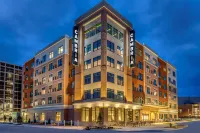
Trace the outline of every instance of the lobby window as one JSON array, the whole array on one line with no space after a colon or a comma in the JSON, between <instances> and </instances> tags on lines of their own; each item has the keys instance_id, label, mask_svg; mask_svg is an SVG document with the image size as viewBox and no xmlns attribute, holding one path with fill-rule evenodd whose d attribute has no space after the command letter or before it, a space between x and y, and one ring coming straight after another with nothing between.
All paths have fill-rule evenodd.
<instances>
[{"instance_id":1,"label":"lobby window","mask_svg":"<svg viewBox=\"0 0 200 133\"><path fill-rule=\"evenodd\" d=\"M85 75L84 78L84 84L90 84L91 82L91 74L87 75Z\"/></svg>"},{"instance_id":2,"label":"lobby window","mask_svg":"<svg viewBox=\"0 0 200 133\"><path fill-rule=\"evenodd\" d=\"M143 76L140 72L138 75L138 79L142 81L143 81Z\"/></svg>"},{"instance_id":3,"label":"lobby window","mask_svg":"<svg viewBox=\"0 0 200 133\"><path fill-rule=\"evenodd\" d=\"M100 88L96 88L98 89L93 89L93 98L95 99L96 98L100 98Z\"/></svg>"},{"instance_id":4,"label":"lobby window","mask_svg":"<svg viewBox=\"0 0 200 133\"><path fill-rule=\"evenodd\" d=\"M123 63L119 61L117 61L117 68L118 70L123 71Z\"/></svg>"},{"instance_id":5,"label":"lobby window","mask_svg":"<svg viewBox=\"0 0 200 133\"><path fill-rule=\"evenodd\" d=\"M149 87L147 87L147 94L151 94L151 92Z\"/></svg>"},{"instance_id":6,"label":"lobby window","mask_svg":"<svg viewBox=\"0 0 200 133\"><path fill-rule=\"evenodd\" d=\"M107 72L107 81L113 83L114 83L114 74Z\"/></svg>"},{"instance_id":7,"label":"lobby window","mask_svg":"<svg viewBox=\"0 0 200 133\"><path fill-rule=\"evenodd\" d=\"M114 98L114 89L109 89L108 87L107 92L107 98L115 99Z\"/></svg>"},{"instance_id":8,"label":"lobby window","mask_svg":"<svg viewBox=\"0 0 200 133\"><path fill-rule=\"evenodd\" d=\"M42 84L45 84L46 82L46 77L43 77L42 80Z\"/></svg>"},{"instance_id":9,"label":"lobby window","mask_svg":"<svg viewBox=\"0 0 200 133\"><path fill-rule=\"evenodd\" d=\"M157 82L155 78L153 83L156 87L157 86Z\"/></svg>"},{"instance_id":10,"label":"lobby window","mask_svg":"<svg viewBox=\"0 0 200 133\"><path fill-rule=\"evenodd\" d=\"M96 107L92 107L92 120L93 122L97 122L99 117L100 109L101 108Z\"/></svg>"},{"instance_id":11,"label":"lobby window","mask_svg":"<svg viewBox=\"0 0 200 133\"><path fill-rule=\"evenodd\" d=\"M117 54L123 57L123 49L119 46L117 46Z\"/></svg>"},{"instance_id":12,"label":"lobby window","mask_svg":"<svg viewBox=\"0 0 200 133\"><path fill-rule=\"evenodd\" d=\"M49 76L49 80L50 82L53 81L53 74L50 74Z\"/></svg>"},{"instance_id":13,"label":"lobby window","mask_svg":"<svg viewBox=\"0 0 200 133\"><path fill-rule=\"evenodd\" d=\"M115 60L112 58L108 56L107 57L107 66L113 67L114 69Z\"/></svg>"},{"instance_id":14,"label":"lobby window","mask_svg":"<svg viewBox=\"0 0 200 133\"><path fill-rule=\"evenodd\" d=\"M173 70L173 76L176 77L176 74Z\"/></svg>"},{"instance_id":15,"label":"lobby window","mask_svg":"<svg viewBox=\"0 0 200 133\"><path fill-rule=\"evenodd\" d=\"M139 85L139 92L143 92L143 86L141 85Z\"/></svg>"},{"instance_id":16,"label":"lobby window","mask_svg":"<svg viewBox=\"0 0 200 133\"><path fill-rule=\"evenodd\" d=\"M107 23L107 31L111 36L112 34L112 26L111 25Z\"/></svg>"},{"instance_id":17,"label":"lobby window","mask_svg":"<svg viewBox=\"0 0 200 133\"><path fill-rule=\"evenodd\" d=\"M84 93L84 98L85 100L90 99L91 99L91 91L89 90L85 90Z\"/></svg>"},{"instance_id":18,"label":"lobby window","mask_svg":"<svg viewBox=\"0 0 200 133\"><path fill-rule=\"evenodd\" d=\"M101 56L96 56L98 57L93 58L93 65L94 67L102 65L101 64Z\"/></svg>"},{"instance_id":19,"label":"lobby window","mask_svg":"<svg viewBox=\"0 0 200 133\"><path fill-rule=\"evenodd\" d=\"M48 97L48 104L52 104L52 97Z\"/></svg>"},{"instance_id":20,"label":"lobby window","mask_svg":"<svg viewBox=\"0 0 200 133\"><path fill-rule=\"evenodd\" d=\"M82 116L81 120L82 118L82 122L89 122L89 108L82 108L82 113L81 118Z\"/></svg>"},{"instance_id":21,"label":"lobby window","mask_svg":"<svg viewBox=\"0 0 200 133\"><path fill-rule=\"evenodd\" d=\"M50 63L49 66L49 71L53 70L53 63Z\"/></svg>"},{"instance_id":22,"label":"lobby window","mask_svg":"<svg viewBox=\"0 0 200 133\"><path fill-rule=\"evenodd\" d=\"M63 52L63 46L60 46L58 49L58 54L62 54Z\"/></svg>"},{"instance_id":23,"label":"lobby window","mask_svg":"<svg viewBox=\"0 0 200 133\"><path fill-rule=\"evenodd\" d=\"M118 121L124 121L124 109L122 108L118 108Z\"/></svg>"},{"instance_id":24,"label":"lobby window","mask_svg":"<svg viewBox=\"0 0 200 133\"><path fill-rule=\"evenodd\" d=\"M117 99L120 100L124 100L124 92L122 91L117 91Z\"/></svg>"},{"instance_id":25,"label":"lobby window","mask_svg":"<svg viewBox=\"0 0 200 133\"><path fill-rule=\"evenodd\" d=\"M150 68L147 64L146 67L146 72L150 72Z\"/></svg>"},{"instance_id":26,"label":"lobby window","mask_svg":"<svg viewBox=\"0 0 200 133\"><path fill-rule=\"evenodd\" d=\"M56 121L59 122L61 121L61 112L56 112Z\"/></svg>"},{"instance_id":27,"label":"lobby window","mask_svg":"<svg viewBox=\"0 0 200 133\"><path fill-rule=\"evenodd\" d=\"M95 51L101 48L101 40L97 40L99 41L95 41L93 44L93 51Z\"/></svg>"},{"instance_id":28,"label":"lobby window","mask_svg":"<svg viewBox=\"0 0 200 133\"><path fill-rule=\"evenodd\" d=\"M146 60L150 60L150 55L146 53L145 54L145 58Z\"/></svg>"},{"instance_id":29,"label":"lobby window","mask_svg":"<svg viewBox=\"0 0 200 133\"><path fill-rule=\"evenodd\" d=\"M84 62L85 68L86 69L90 69L91 67L91 59L88 60Z\"/></svg>"},{"instance_id":30,"label":"lobby window","mask_svg":"<svg viewBox=\"0 0 200 133\"><path fill-rule=\"evenodd\" d=\"M98 73L93 73L93 82L97 82L101 81L101 72L96 72Z\"/></svg>"},{"instance_id":31,"label":"lobby window","mask_svg":"<svg viewBox=\"0 0 200 133\"><path fill-rule=\"evenodd\" d=\"M138 64L138 68L143 69L142 61L141 63L139 60Z\"/></svg>"},{"instance_id":32,"label":"lobby window","mask_svg":"<svg viewBox=\"0 0 200 133\"><path fill-rule=\"evenodd\" d=\"M112 41L107 40L107 49L112 52L114 52L114 43L110 42Z\"/></svg>"},{"instance_id":33,"label":"lobby window","mask_svg":"<svg viewBox=\"0 0 200 133\"><path fill-rule=\"evenodd\" d=\"M113 36L118 39L118 30L115 28L113 28Z\"/></svg>"},{"instance_id":34,"label":"lobby window","mask_svg":"<svg viewBox=\"0 0 200 133\"><path fill-rule=\"evenodd\" d=\"M62 58L60 59L58 59L58 67L62 66Z\"/></svg>"},{"instance_id":35,"label":"lobby window","mask_svg":"<svg viewBox=\"0 0 200 133\"><path fill-rule=\"evenodd\" d=\"M62 70L58 72L58 78L62 78Z\"/></svg>"},{"instance_id":36,"label":"lobby window","mask_svg":"<svg viewBox=\"0 0 200 133\"><path fill-rule=\"evenodd\" d=\"M108 110L108 121L111 122L115 121L115 109L113 107L109 107Z\"/></svg>"},{"instance_id":37,"label":"lobby window","mask_svg":"<svg viewBox=\"0 0 200 133\"><path fill-rule=\"evenodd\" d=\"M45 73L46 71L46 66L43 66L42 69L42 73Z\"/></svg>"},{"instance_id":38,"label":"lobby window","mask_svg":"<svg viewBox=\"0 0 200 133\"><path fill-rule=\"evenodd\" d=\"M41 119L39 120L44 121L45 121L45 113L41 113Z\"/></svg>"},{"instance_id":39,"label":"lobby window","mask_svg":"<svg viewBox=\"0 0 200 133\"><path fill-rule=\"evenodd\" d=\"M58 87L57 91L63 90L62 89L62 83L58 83Z\"/></svg>"},{"instance_id":40,"label":"lobby window","mask_svg":"<svg viewBox=\"0 0 200 133\"><path fill-rule=\"evenodd\" d=\"M123 86L124 85L124 81L123 77L119 76L117 76L117 84Z\"/></svg>"},{"instance_id":41,"label":"lobby window","mask_svg":"<svg viewBox=\"0 0 200 133\"><path fill-rule=\"evenodd\" d=\"M57 103L62 103L62 95L58 95L57 98Z\"/></svg>"},{"instance_id":42,"label":"lobby window","mask_svg":"<svg viewBox=\"0 0 200 133\"><path fill-rule=\"evenodd\" d=\"M54 52L50 52L49 55L49 59L52 59L54 56Z\"/></svg>"},{"instance_id":43,"label":"lobby window","mask_svg":"<svg viewBox=\"0 0 200 133\"><path fill-rule=\"evenodd\" d=\"M123 33L119 32L119 40L123 42L124 38L123 37Z\"/></svg>"}]
</instances>

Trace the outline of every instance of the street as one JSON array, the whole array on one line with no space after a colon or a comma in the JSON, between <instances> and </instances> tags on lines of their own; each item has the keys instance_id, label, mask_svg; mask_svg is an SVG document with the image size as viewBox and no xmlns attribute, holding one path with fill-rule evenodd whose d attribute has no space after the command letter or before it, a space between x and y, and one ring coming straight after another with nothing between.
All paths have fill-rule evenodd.
<instances>
[{"instance_id":1,"label":"street","mask_svg":"<svg viewBox=\"0 0 200 133\"><path fill-rule=\"evenodd\" d=\"M0 124L0 133L56 133L76 133L89 133L98 132L102 132L106 133L106 132L110 133L119 132L127 132L144 133L152 132L159 133L163 132L170 133L196 133L200 131L200 122L198 121L199 122L194 122L186 123L184 124L188 124L188 127L180 130L167 131L159 130L155 128L155 131L152 127L150 130L146 129L145 128L145 132L144 130L143 132L141 127L141 131L125 131L107 130L92 130L86 131L88 130L74 129L60 129L59 127L57 128L38 127L32 127L28 125L16 125Z\"/></svg>"}]
</instances>

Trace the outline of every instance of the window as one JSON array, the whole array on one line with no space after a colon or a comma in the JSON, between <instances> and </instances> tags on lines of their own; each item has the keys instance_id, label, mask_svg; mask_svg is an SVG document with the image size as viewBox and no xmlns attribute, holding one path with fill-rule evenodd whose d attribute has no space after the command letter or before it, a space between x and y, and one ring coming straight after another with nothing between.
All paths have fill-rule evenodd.
<instances>
[{"instance_id":1,"label":"window","mask_svg":"<svg viewBox=\"0 0 200 133\"><path fill-rule=\"evenodd\" d=\"M91 74L84 76L84 84L90 84L91 82Z\"/></svg>"},{"instance_id":2,"label":"window","mask_svg":"<svg viewBox=\"0 0 200 133\"><path fill-rule=\"evenodd\" d=\"M167 94L165 92L164 94L164 98L167 98Z\"/></svg>"},{"instance_id":3,"label":"window","mask_svg":"<svg viewBox=\"0 0 200 133\"><path fill-rule=\"evenodd\" d=\"M118 39L118 30L115 28L113 28L113 36Z\"/></svg>"},{"instance_id":4,"label":"window","mask_svg":"<svg viewBox=\"0 0 200 133\"><path fill-rule=\"evenodd\" d=\"M122 108L118 108L118 121L124 121L124 109Z\"/></svg>"},{"instance_id":5,"label":"window","mask_svg":"<svg viewBox=\"0 0 200 133\"><path fill-rule=\"evenodd\" d=\"M138 64L138 68L143 69L143 67L142 62L139 62Z\"/></svg>"},{"instance_id":6,"label":"window","mask_svg":"<svg viewBox=\"0 0 200 133\"><path fill-rule=\"evenodd\" d=\"M146 68L146 72L150 72L150 68L147 64Z\"/></svg>"},{"instance_id":7,"label":"window","mask_svg":"<svg viewBox=\"0 0 200 133\"><path fill-rule=\"evenodd\" d=\"M157 61L154 57L153 60L153 64L157 66Z\"/></svg>"},{"instance_id":8,"label":"window","mask_svg":"<svg viewBox=\"0 0 200 133\"><path fill-rule=\"evenodd\" d=\"M139 85L139 92L143 92L143 86L141 85Z\"/></svg>"},{"instance_id":9,"label":"window","mask_svg":"<svg viewBox=\"0 0 200 133\"><path fill-rule=\"evenodd\" d=\"M109 107L108 110L108 121L110 122L115 121L115 111L113 107Z\"/></svg>"},{"instance_id":10,"label":"window","mask_svg":"<svg viewBox=\"0 0 200 133\"><path fill-rule=\"evenodd\" d=\"M48 104L52 104L52 97L48 97Z\"/></svg>"},{"instance_id":11,"label":"window","mask_svg":"<svg viewBox=\"0 0 200 133\"><path fill-rule=\"evenodd\" d=\"M107 24L107 31L111 36L112 34L112 26L109 24Z\"/></svg>"},{"instance_id":12,"label":"window","mask_svg":"<svg viewBox=\"0 0 200 133\"><path fill-rule=\"evenodd\" d=\"M58 95L60 96L57 96L57 103L62 103L62 95Z\"/></svg>"},{"instance_id":13,"label":"window","mask_svg":"<svg viewBox=\"0 0 200 133\"><path fill-rule=\"evenodd\" d=\"M49 66L49 71L53 70L53 63L50 63Z\"/></svg>"},{"instance_id":14,"label":"window","mask_svg":"<svg viewBox=\"0 0 200 133\"><path fill-rule=\"evenodd\" d=\"M166 80L166 76L164 76L163 79Z\"/></svg>"},{"instance_id":15,"label":"window","mask_svg":"<svg viewBox=\"0 0 200 133\"><path fill-rule=\"evenodd\" d=\"M91 91L89 90L85 90L84 93L84 98L85 100L90 99L91 99Z\"/></svg>"},{"instance_id":16,"label":"window","mask_svg":"<svg viewBox=\"0 0 200 133\"><path fill-rule=\"evenodd\" d=\"M62 58L60 59L58 59L58 67L62 66Z\"/></svg>"},{"instance_id":17,"label":"window","mask_svg":"<svg viewBox=\"0 0 200 133\"><path fill-rule=\"evenodd\" d=\"M123 63L119 61L117 61L117 68L118 70L123 71Z\"/></svg>"},{"instance_id":18,"label":"window","mask_svg":"<svg viewBox=\"0 0 200 133\"><path fill-rule=\"evenodd\" d=\"M96 88L98 89L93 89L93 98L95 99L96 98L100 98L100 88Z\"/></svg>"},{"instance_id":19,"label":"window","mask_svg":"<svg viewBox=\"0 0 200 133\"><path fill-rule=\"evenodd\" d=\"M99 117L100 109L101 108L96 107L92 107L92 120L93 122L97 122Z\"/></svg>"},{"instance_id":20,"label":"window","mask_svg":"<svg viewBox=\"0 0 200 133\"><path fill-rule=\"evenodd\" d=\"M58 91L62 90L62 83L58 83L58 90L57 88Z\"/></svg>"},{"instance_id":21,"label":"window","mask_svg":"<svg viewBox=\"0 0 200 133\"><path fill-rule=\"evenodd\" d=\"M101 40L97 40L99 41L95 41L93 44L93 51L95 51L101 48Z\"/></svg>"},{"instance_id":22,"label":"window","mask_svg":"<svg viewBox=\"0 0 200 133\"><path fill-rule=\"evenodd\" d=\"M150 78L151 77L147 76L147 83L149 83L150 85L151 81L150 83Z\"/></svg>"},{"instance_id":23,"label":"window","mask_svg":"<svg viewBox=\"0 0 200 133\"><path fill-rule=\"evenodd\" d=\"M37 76L39 74L37 69L35 72L35 76Z\"/></svg>"},{"instance_id":24,"label":"window","mask_svg":"<svg viewBox=\"0 0 200 133\"><path fill-rule=\"evenodd\" d=\"M60 46L58 49L58 54L62 54L63 52L63 46Z\"/></svg>"},{"instance_id":25,"label":"window","mask_svg":"<svg viewBox=\"0 0 200 133\"><path fill-rule=\"evenodd\" d=\"M45 93L45 88L46 87L42 88L42 95L46 94Z\"/></svg>"},{"instance_id":26,"label":"window","mask_svg":"<svg viewBox=\"0 0 200 133\"><path fill-rule=\"evenodd\" d=\"M151 98L147 98L147 103L150 104L151 102Z\"/></svg>"},{"instance_id":27,"label":"window","mask_svg":"<svg viewBox=\"0 0 200 133\"><path fill-rule=\"evenodd\" d=\"M123 42L123 33L119 32L119 40Z\"/></svg>"},{"instance_id":28,"label":"window","mask_svg":"<svg viewBox=\"0 0 200 133\"><path fill-rule=\"evenodd\" d=\"M114 74L107 72L107 81L113 83L114 83Z\"/></svg>"},{"instance_id":29,"label":"window","mask_svg":"<svg viewBox=\"0 0 200 133\"><path fill-rule=\"evenodd\" d=\"M159 92L159 97L162 97L162 92Z\"/></svg>"},{"instance_id":30,"label":"window","mask_svg":"<svg viewBox=\"0 0 200 133\"><path fill-rule=\"evenodd\" d=\"M154 68L153 73L156 77L157 73L155 69Z\"/></svg>"},{"instance_id":31,"label":"window","mask_svg":"<svg viewBox=\"0 0 200 133\"><path fill-rule=\"evenodd\" d=\"M30 92L30 97L33 97L33 92Z\"/></svg>"},{"instance_id":32,"label":"window","mask_svg":"<svg viewBox=\"0 0 200 133\"><path fill-rule=\"evenodd\" d=\"M46 55L43 55L42 60L43 64L46 60Z\"/></svg>"},{"instance_id":33,"label":"window","mask_svg":"<svg viewBox=\"0 0 200 133\"><path fill-rule=\"evenodd\" d=\"M90 69L91 67L91 59L88 60L84 62L85 68L86 69Z\"/></svg>"},{"instance_id":34,"label":"window","mask_svg":"<svg viewBox=\"0 0 200 133\"><path fill-rule=\"evenodd\" d=\"M110 42L112 41L107 40L107 49L112 52L114 52L114 43Z\"/></svg>"},{"instance_id":35,"label":"window","mask_svg":"<svg viewBox=\"0 0 200 133\"><path fill-rule=\"evenodd\" d=\"M176 82L177 81L173 80L173 83L176 87Z\"/></svg>"},{"instance_id":36,"label":"window","mask_svg":"<svg viewBox=\"0 0 200 133\"><path fill-rule=\"evenodd\" d=\"M28 80L28 75L27 76L26 74L25 79Z\"/></svg>"},{"instance_id":37,"label":"window","mask_svg":"<svg viewBox=\"0 0 200 133\"><path fill-rule=\"evenodd\" d=\"M29 70L27 65L25 68L26 72L27 71Z\"/></svg>"},{"instance_id":38,"label":"window","mask_svg":"<svg viewBox=\"0 0 200 133\"><path fill-rule=\"evenodd\" d=\"M56 119L54 119L58 122L61 121L61 112L56 112Z\"/></svg>"},{"instance_id":39,"label":"window","mask_svg":"<svg viewBox=\"0 0 200 133\"><path fill-rule=\"evenodd\" d=\"M98 73L93 73L93 82L97 82L101 81L101 72L96 72Z\"/></svg>"},{"instance_id":40,"label":"window","mask_svg":"<svg viewBox=\"0 0 200 133\"><path fill-rule=\"evenodd\" d=\"M96 25L96 33L97 35L100 31L101 33L101 25L102 27L101 23L100 23Z\"/></svg>"},{"instance_id":41,"label":"window","mask_svg":"<svg viewBox=\"0 0 200 133\"><path fill-rule=\"evenodd\" d=\"M49 59L52 59L54 56L54 52L50 52L49 55Z\"/></svg>"},{"instance_id":42,"label":"window","mask_svg":"<svg viewBox=\"0 0 200 133\"><path fill-rule=\"evenodd\" d=\"M25 92L24 97L27 98L27 93L26 94Z\"/></svg>"},{"instance_id":43,"label":"window","mask_svg":"<svg viewBox=\"0 0 200 133\"><path fill-rule=\"evenodd\" d=\"M37 59L36 62L36 66L40 65L39 64L39 59Z\"/></svg>"},{"instance_id":44,"label":"window","mask_svg":"<svg viewBox=\"0 0 200 133\"><path fill-rule=\"evenodd\" d=\"M62 78L62 70L58 72L58 78Z\"/></svg>"},{"instance_id":45,"label":"window","mask_svg":"<svg viewBox=\"0 0 200 133\"><path fill-rule=\"evenodd\" d=\"M142 56L142 50L138 50L138 56Z\"/></svg>"},{"instance_id":46,"label":"window","mask_svg":"<svg viewBox=\"0 0 200 133\"><path fill-rule=\"evenodd\" d=\"M45 105L45 98L42 98L42 105Z\"/></svg>"},{"instance_id":47,"label":"window","mask_svg":"<svg viewBox=\"0 0 200 133\"><path fill-rule=\"evenodd\" d=\"M117 76L117 84L123 86L124 85L124 81L123 77L119 76Z\"/></svg>"},{"instance_id":48,"label":"window","mask_svg":"<svg viewBox=\"0 0 200 133\"><path fill-rule=\"evenodd\" d=\"M124 100L124 92L122 91L117 91L117 99L120 100Z\"/></svg>"},{"instance_id":49,"label":"window","mask_svg":"<svg viewBox=\"0 0 200 133\"><path fill-rule=\"evenodd\" d=\"M173 70L173 76L176 77L176 74Z\"/></svg>"},{"instance_id":50,"label":"window","mask_svg":"<svg viewBox=\"0 0 200 133\"><path fill-rule=\"evenodd\" d=\"M50 74L49 77L49 78L50 83L53 79L53 74Z\"/></svg>"},{"instance_id":51,"label":"window","mask_svg":"<svg viewBox=\"0 0 200 133\"><path fill-rule=\"evenodd\" d=\"M39 101L35 100L34 105L37 106L38 106L38 102Z\"/></svg>"},{"instance_id":52,"label":"window","mask_svg":"<svg viewBox=\"0 0 200 133\"><path fill-rule=\"evenodd\" d=\"M35 82L35 86L38 86L38 79L36 79Z\"/></svg>"},{"instance_id":53,"label":"window","mask_svg":"<svg viewBox=\"0 0 200 133\"><path fill-rule=\"evenodd\" d=\"M167 88L165 83L164 86L165 91Z\"/></svg>"},{"instance_id":54,"label":"window","mask_svg":"<svg viewBox=\"0 0 200 133\"><path fill-rule=\"evenodd\" d=\"M142 81L143 81L143 76L140 72L138 75L138 79Z\"/></svg>"},{"instance_id":55,"label":"window","mask_svg":"<svg viewBox=\"0 0 200 133\"><path fill-rule=\"evenodd\" d=\"M75 69L72 69L71 72L71 73L72 78L75 74Z\"/></svg>"},{"instance_id":56,"label":"window","mask_svg":"<svg viewBox=\"0 0 200 133\"><path fill-rule=\"evenodd\" d=\"M42 69L42 73L45 73L46 71L46 66L43 66Z\"/></svg>"},{"instance_id":57,"label":"window","mask_svg":"<svg viewBox=\"0 0 200 133\"><path fill-rule=\"evenodd\" d=\"M145 58L146 60L150 60L150 55L146 53L145 54Z\"/></svg>"},{"instance_id":58,"label":"window","mask_svg":"<svg viewBox=\"0 0 200 133\"><path fill-rule=\"evenodd\" d=\"M117 54L123 57L123 49L119 46L117 46Z\"/></svg>"},{"instance_id":59,"label":"window","mask_svg":"<svg viewBox=\"0 0 200 133\"><path fill-rule=\"evenodd\" d=\"M86 48L86 52L85 50L86 54L89 54L91 51L91 44L88 44Z\"/></svg>"},{"instance_id":60,"label":"window","mask_svg":"<svg viewBox=\"0 0 200 133\"><path fill-rule=\"evenodd\" d=\"M153 83L156 87L157 86L157 82L155 78Z\"/></svg>"},{"instance_id":61,"label":"window","mask_svg":"<svg viewBox=\"0 0 200 133\"><path fill-rule=\"evenodd\" d=\"M34 68L34 62L31 63L31 68Z\"/></svg>"},{"instance_id":62,"label":"window","mask_svg":"<svg viewBox=\"0 0 200 133\"><path fill-rule=\"evenodd\" d=\"M95 35L96 34L100 33L101 31L101 25L102 27L101 23L99 23L95 25L89 29L85 31L85 37L86 39Z\"/></svg>"},{"instance_id":63,"label":"window","mask_svg":"<svg viewBox=\"0 0 200 133\"><path fill-rule=\"evenodd\" d=\"M108 56L107 57L107 66L113 67L114 69L114 63L115 63L114 59Z\"/></svg>"},{"instance_id":64,"label":"window","mask_svg":"<svg viewBox=\"0 0 200 133\"><path fill-rule=\"evenodd\" d=\"M46 82L46 78L44 76L42 79L42 84L45 84Z\"/></svg>"},{"instance_id":65,"label":"window","mask_svg":"<svg viewBox=\"0 0 200 133\"><path fill-rule=\"evenodd\" d=\"M81 117L83 118L81 118L83 122L89 122L89 108L82 108L82 113Z\"/></svg>"},{"instance_id":66,"label":"window","mask_svg":"<svg viewBox=\"0 0 200 133\"><path fill-rule=\"evenodd\" d=\"M152 93L150 91L150 89L151 88L147 87L147 94L148 94Z\"/></svg>"},{"instance_id":67,"label":"window","mask_svg":"<svg viewBox=\"0 0 200 133\"><path fill-rule=\"evenodd\" d=\"M114 98L114 90L113 89L109 89L108 87L107 92L107 98L115 99Z\"/></svg>"},{"instance_id":68,"label":"window","mask_svg":"<svg viewBox=\"0 0 200 133\"><path fill-rule=\"evenodd\" d=\"M102 65L101 64L101 56L96 56L98 57L93 58L93 65L94 67Z\"/></svg>"}]
</instances>

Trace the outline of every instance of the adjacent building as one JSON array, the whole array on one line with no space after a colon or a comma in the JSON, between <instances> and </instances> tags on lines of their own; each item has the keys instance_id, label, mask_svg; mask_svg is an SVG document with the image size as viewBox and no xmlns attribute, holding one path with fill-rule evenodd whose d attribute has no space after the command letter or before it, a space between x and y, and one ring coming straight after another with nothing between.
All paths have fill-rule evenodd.
<instances>
[{"instance_id":1,"label":"adjacent building","mask_svg":"<svg viewBox=\"0 0 200 133\"><path fill-rule=\"evenodd\" d=\"M9 117L13 117L13 118L17 116L17 114L19 114L21 110L21 101L22 79L22 67L20 66L15 65L3 62L0 62L0 120L4 120L4 118L8 119Z\"/></svg>"},{"instance_id":2,"label":"adjacent building","mask_svg":"<svg viewBox=\"0 0 200 133\"><path fill-rule=\"evenodd\" d=\"M159 121L157 120L173 119L177 118L178 113L177 104L177 96L176 69L169 63L160 58L157 53L148 46L135 41L135 32L131 23L105 1L103 1L75 20L75 25L73 29L73 37L64 36L49 45L35 55L33 60L25 63L24 68L28 67L34 62L34 68L28 69L24 74L24 78L30 70L34 78L27 81L24 80L27 84L32 83L33 89L30 88L30 93L32 97L28 99L24 97L29 93L24 83L23 96L23 108L26 115L27 119L41 121L50 119L54 121L59 121L68 120L78 121L82 124L95 124L101 114L104 124L110 124L118 122L145 121L150 120Z\"/></svg>"}]
</instances>

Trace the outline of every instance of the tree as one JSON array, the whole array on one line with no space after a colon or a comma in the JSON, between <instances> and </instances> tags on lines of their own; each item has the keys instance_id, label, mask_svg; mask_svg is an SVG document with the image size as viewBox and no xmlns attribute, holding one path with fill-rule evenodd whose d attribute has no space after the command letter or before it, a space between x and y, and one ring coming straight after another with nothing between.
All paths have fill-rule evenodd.
<instances>
[{"instance_id":1,"label":"tree","mask_svg":"<svg viewBox=\"0 0 200 133\"><path fill-rule=\"evenodd\" d=\"M12 120L12 116L9 117L9 122L13 121Z\"/></svg>"},{"instance_id":2,"label":"tree","mask_svg":"<svg viewBox=\"0 0 200 133\"><path fill-rule=\"evenodd\" d=\"M97 123L98 124L100 125L98 126L102 126L103 124L103 117L101 112L99 112Z\"/></svg>"},{"instance_id":3,"label":"tree","mask_svg":"<svg viewBox=\"0 0 200 133\"><path fill-rule=\"evenodd\" d=\"M4 123L5 122L7 118L6 118L5 114L3 118L4 119Z\"/></svg>"}]
</instances>

